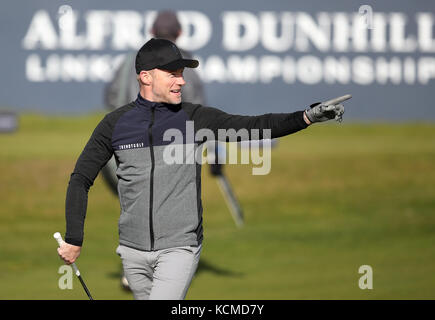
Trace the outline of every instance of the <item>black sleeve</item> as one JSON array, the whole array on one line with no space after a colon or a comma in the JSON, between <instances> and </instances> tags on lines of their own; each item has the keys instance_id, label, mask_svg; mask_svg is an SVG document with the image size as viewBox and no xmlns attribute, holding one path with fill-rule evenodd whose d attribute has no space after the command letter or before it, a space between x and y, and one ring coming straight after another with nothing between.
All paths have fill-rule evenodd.
<instances>
[{"instance_id":1,"label":"black sleeve","mask_svg":"<svg viewBox=\"0 0 435 320\"><path fill-rule=\"evenodd\" d=\"M218 129L223 129L227 130L232 129L236 131L246 128L249 134L249 139L255 139L251 135L251 129L259 129L259 139L263 139L263 129L271 129L271 138L276 138L291 134L306 128L308 125L303 118L303 111L299 111L292 113L271 113L255 116L232 115L215 108L197 105L191 107L191 118L194 122L196 131L200 129L205 128L212 130L215 136L218 137ZM228 136L225 141L241 141L240 136L232 136Z\"/></svg>"},{"instance_id":2,"label":"black sleeve","mask_svg":"<svg viewBox=\"0 0 435 320\"><path fill-rule=\"evenodd\" d=\"M107 115L98 125L92 134L84 149L78 159L73 172L71 176L67 190L65 206L66 228L65 241L70 244L74 245L81 246L83 241L84 220L86 215L88 194L89 189L92 185L100 170L107 162L113 154L111 143L111 138L113 129L113 125Z\"/></svg>"}]
</instances>

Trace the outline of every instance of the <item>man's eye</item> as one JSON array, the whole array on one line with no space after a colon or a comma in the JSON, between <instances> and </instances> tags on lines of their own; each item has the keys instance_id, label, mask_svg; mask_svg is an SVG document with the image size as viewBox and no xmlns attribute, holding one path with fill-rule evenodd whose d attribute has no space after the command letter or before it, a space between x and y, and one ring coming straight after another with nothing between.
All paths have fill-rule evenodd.
<instances>
[{"instance_id":1,"label":"man's eye","mask_svg":"<svg viewBox=\"0 0 435 320\"><path fill-rule=\"evenodd\" d=\"M174 73L170 73L169 76L170 78L177 77L181 77L182 75L182 73L176 72L172 72Z\"/></svg>"}]
</instances>

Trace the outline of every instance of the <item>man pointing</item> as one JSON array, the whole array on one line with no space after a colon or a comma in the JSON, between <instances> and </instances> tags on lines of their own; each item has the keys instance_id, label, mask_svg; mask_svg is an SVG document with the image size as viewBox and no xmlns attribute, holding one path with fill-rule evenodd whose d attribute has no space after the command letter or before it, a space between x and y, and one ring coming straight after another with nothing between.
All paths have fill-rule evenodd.
<instances>
[{"instance_id":1,"label":"man pointing","mask_svg":"<svg viewBox=\"0 0 435 320\"><path fill-rule=\"evenodd\" d=\"M72 263L79 257L83 241L88 192L100 170L114 153L117 162L118 188L121 211L119 222L119 244L117 251L122 260L125 274L135 299L184 299L198 264L203 240L201 189L201 164L195 163L167 164L164 159L164 151L169 142L162 139L166 130L177 129L183 133L183 144L193 145L195 151L207 140L189 141L186 134L186 121L193 121L195 133L202 129L208 129L218 138L218 129L225 129L270 130L272 139L283 136L305 129L311 123L341 118L345 108L340 104L316 104L304 111L254 116L231 115L218 109L181 101L182 89L186 82L183 77L184 68L195 68L199 65L197 60L183 58L177 46L169 40L153 38L143 45L136 55L136 71L140 89L136 100L107 114L95 129L81 154L71 175L66 197L66 227L65 242L58 250L60 257L68 264ZM235 141L236 137L229 136L228 141Z\"/></svg>"}]
</instances>

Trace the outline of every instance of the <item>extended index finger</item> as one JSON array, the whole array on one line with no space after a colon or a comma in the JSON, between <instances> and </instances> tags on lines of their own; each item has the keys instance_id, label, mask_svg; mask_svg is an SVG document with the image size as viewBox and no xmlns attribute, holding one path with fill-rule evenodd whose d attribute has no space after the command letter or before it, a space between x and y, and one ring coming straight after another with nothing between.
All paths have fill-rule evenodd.
<instances>
[{"instance_id":1,"label":"extended index finger","mask_svg":"<svg viewBox=\"0 0 435 320\"><path fill-rule=\"evenodd\" d=\"M335 105L347 100L351 98L353 96L349 94L346 95L342 96L323 102L321 103L324 105Z\"/></svg>"}]
</instances>

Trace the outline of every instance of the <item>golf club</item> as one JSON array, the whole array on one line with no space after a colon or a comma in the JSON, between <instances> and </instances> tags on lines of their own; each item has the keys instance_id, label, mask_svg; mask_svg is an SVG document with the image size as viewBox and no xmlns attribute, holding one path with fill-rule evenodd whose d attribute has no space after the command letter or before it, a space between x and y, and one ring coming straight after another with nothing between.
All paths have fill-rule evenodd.
<instances>
[{"instance_id":1,"label":"golf club","mask_svg":"<svg viewBox=\"0 0 435 320\"><path fill-rule=\"evenodd\" d=\"M82 286L90 300L94 300L93 299L90 293L81 276L80 272L74 262L71 265ZM60 247L63 242L61 234L59 232L55 232L53 236L57 241Z\"/></svg>"}]
</instances>

